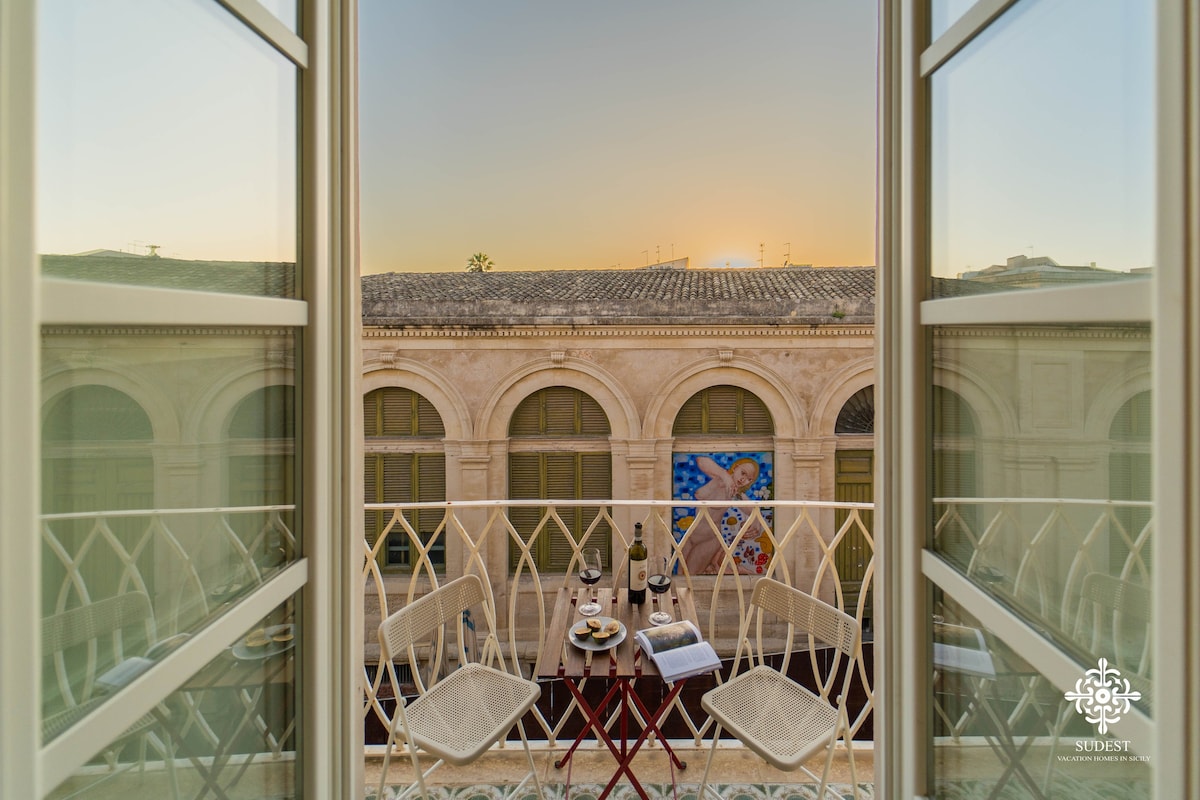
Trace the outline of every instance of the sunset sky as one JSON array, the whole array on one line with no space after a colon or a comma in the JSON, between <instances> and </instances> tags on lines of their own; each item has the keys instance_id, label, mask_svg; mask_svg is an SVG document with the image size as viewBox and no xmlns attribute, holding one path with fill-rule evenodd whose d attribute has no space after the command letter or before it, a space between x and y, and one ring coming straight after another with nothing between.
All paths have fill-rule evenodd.
<instances>
[{"instance_id":1,"label":"sunset sky","mask_svg":"<svg viewBox=\"0 0 1200 800\"><path fill-rule=\"evenodd\" d=\"M790 252L790 263L865 265L874 264L876 7L874 0L673 0L582 3L547 0L521 2L360 0L362 272L462 270L471 254L484 251L500 270L631 267L688 256L693 267L758 265L779 266Z\"/></svg>"},{"instance_id":2,"label":"sunset sky","mask_svg":"<svg viewBox=\"0 0 1200 800\"><path fill-rule=\"evenodd\" d=\"M692 267L804 264L830 266L875 264L876 0L611 0L600 4L553 0L361 0L360 52L361 235L363 272L463 270L472 253L485 252L501 270L636 267L687 256ZM60 2L39 4L37 213L39 251L62 254L107 249L195 260L293 261L296 257L298 136L294 123L298 70L215 2ZM1023 254L1117 270L1154 267L1155 163L1152 6L1138 0L1020 3L932 77L930 255L933 274L952 276ZM942 27L962 8L960 0L944 0ZM1089 35L1060 42L1061 32L1085 28Z\"/></svg>"}]
</instances>

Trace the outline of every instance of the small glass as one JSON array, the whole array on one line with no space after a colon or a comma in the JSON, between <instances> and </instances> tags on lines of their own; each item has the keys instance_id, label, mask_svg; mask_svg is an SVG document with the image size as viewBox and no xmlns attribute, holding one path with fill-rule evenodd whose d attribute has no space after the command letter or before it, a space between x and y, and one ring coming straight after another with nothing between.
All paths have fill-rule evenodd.
<instances>
[{"instance_id":1,"label":"small glass","mask_svg":"<svg viewBox=\"0 0 1200 800\"><path fill-rule=\"evenodd\" d=\"M672 582L670 567L670 560L667 556L654 559L654 570L648 579L648 587L654 596L653 601L656 609L648 618L653 625L664 625L673 621L672 615L661 608L661 596L670 589Z\"/></svg>"},{"instance_id":2,"label":"small glass","mask_svg":"<svg viewBox=\"0 0 1200 800\"><path fill-rule=\"evenodd\" d=\"M602 576L602 564L600 550L596 548L585 548L581 554L581 564L579 574L580 580L589 587L599 582ZM601 607L594 598L578 607L578 612L584 616L593 616L600 613Z\"/></svg>"}]
</instances>

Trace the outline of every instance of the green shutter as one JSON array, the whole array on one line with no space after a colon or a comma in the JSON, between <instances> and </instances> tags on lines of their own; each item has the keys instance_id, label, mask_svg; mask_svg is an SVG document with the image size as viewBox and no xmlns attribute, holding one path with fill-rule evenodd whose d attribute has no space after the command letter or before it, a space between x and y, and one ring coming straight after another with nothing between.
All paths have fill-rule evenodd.
<instances>
[{"instance_id":1,"label":"green shutter","mask_svg":"<svg viewBox=\"0 0 1200 800\"><path fill-rule=\"evenodd\" d=\"M509 437L526 437L549 436L560 438L579 436L608 436L611 432L609 421L601 406L594 399L577 389L566 387L548 387L532 394L523 400L514 411L509 426Z\"/></svg>"},{"instance_id":2,"label":"green shutter","mask_svg":"<svg viewBox=\"0 0 1200 800\"><path fill-rule=\"evenodd\" d=\"M609 499L612 493L611 457L609 453L577 453L569 449L509 453L509 498L514 499ZM565 387L550 387L529 395L514 412L508 428L513 439L543 437L590 439L609 435L611 429L606 415L595 400L576 389ZM570 541L559 530L547 529L539 538L532 552L539 569L557 571L567 568L573 551ZM526 542L544 515L545 507L510 508L510 520ZM583 509L573 508L559 513L571 537L577 540L598 512L598 508ZM597 531L591 542L607 551L612 536L608 525ZM510 568L515 567L518 557L517 548L510 548Z\"/></svg>"},{"instance_id":3,"label":"green shutter","mask_svg":"<svg viewBox=\"0 0 1200 800\"><path fill-rule=\"evenodd\" d=\"M677 413L673 428L673 435L774 435L773 421L769 411L759 397L739 387L725 385L706 388L692 396Z\"/></svg>"},{"instance_id":4,"label":"green shutter","mask_svg":"<svg viewBox=\"0 0 1200 800\"><path fill-rule=\"evenodd\" d=\"M364 463L365 501L379 503L440 502L445 501L445 458L443 453L368 453ZM445 436L444 425L435 407L422 395L404 387L385 387L366 393L363 400L364 428L368 438L388 437L402 445L405 439ZM386 566L412 566L408 532L394 529L380 555L381 563ZM443 514L438 509L405 511L405 518L423 539L431 537L442 522ZM373 543L390 519L390 512L378 511L365 514L365 533ZM444 566L444 539L429 552L431 558L437 566Z\"/></svg>"},{"instance_id":5,"label":"green shutter","mask_svg":"<svg viewBox=\"0 0 1200 800\"><path fill-rule=\"evenodd\" d=\"M869 450L837 451L835 465L835 502L873 503L873 451ZM861 592L867 564L871 562L872 552L862 532L852 528L835 552L835 564L841 581L847 612L853 614ZM836 509L835 514L835 524L838 531L850 516L850 510ZM873 511L859 510L860 518L868 532L872 531ZM871 616L871 600L867 599L866 616Z\"/></svg>"}]
</instances>

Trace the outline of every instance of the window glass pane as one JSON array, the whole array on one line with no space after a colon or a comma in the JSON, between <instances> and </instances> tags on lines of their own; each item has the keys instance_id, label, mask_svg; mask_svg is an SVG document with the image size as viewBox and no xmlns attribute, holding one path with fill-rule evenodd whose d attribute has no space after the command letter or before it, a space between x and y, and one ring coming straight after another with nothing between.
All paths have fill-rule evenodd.
<instances>
[{"instance_id":1,"label":"window glass pane","mask_svg":"<svg viewBox=\"0 0 1200 800\"><path fill-rule=\"evenodd\" d=\"M1153 743L1134 736L1119 722L1151 694L1149 679L1132 665L1118 668L1108 661L1101 676L1098 660L1106 650L1089 651L1081 661L1078 684L1064 688L1055 685L952 600L944 599L934 605L931 728L933 753L935 798L993 797L1020 798L1047 797L1152 797L1152 775L1149 757Z\"/></svg>"},{"instance_id":2,"label":"window glass pane","mask_svg":"<svg viewBox=\"0 0 1200 800\"><path fill-rule=\"evenodd\" d=\"M1154 4L1133 0L1094 3L1089 0L1023 0L932 76L931 259L933 297L1146 278L1154 266L1154 95L1153 54Z\"/></svg>"},{"instance_id":3,"label":"window glass pane","mask_svg":"<svg viewBox=\"0 0 1200 800\"><path fill-rule=\"evenodd\" d=\"M137 723L104 746L88 764L54 790L48 797L67 798L82 790L82 797L118 797L132 800L205 796L214 785L230 800L295 797L297 780L296 649L294 603L289 600L255 625ZM156 645L137 639L118 658L103 662L88 672L116 677L120 670L109 670L113 660L133 673L170 653L172 639ZM99 778L104 780L102 792L89 789ZM80 608L82 614L107 601ZM118 689L94 695L103 700ZM86 665L72 661L82 672ZM97 640L105 645L112 637Z\"/></svg>"},{"instance_id":4,"label":"window glass pane","mask_svg":"<svg viewBox=\"0 0 1200 800\"><path fill-rule=\"evenodd\" d=\"M47 643L65 623L62 615L110 602L128 604L129 646L112 648L110 662L90 663L85 642L49 647L44 699L48 715L87 705L97 692L86 676L115 665L112 659L199 628L298 557L295 505L294 333L288 329L247 331L78 328L49 328L43 331L42 434L42 618Z\"/></svg>"},{"instance_id":5,"label":"window glass pane","mask_svg":"<svg viewBox=\"0 0 1200 800\"><path fill-rule=\"evenodd\" d=\"M195 0L147 3L120 0L100 3L47 0L38 4L38 246L44 275L74 279L282 297L295 296L297 131L297 69L215 2Z\"/></svg>"},{"instance_id":6,"label":"window glass pane","mask_svg":"<svg viewBox=\"0 0 1200 800\"><path fill-rule=\"evenodd\" d=\"M1085 327L935 328L933 409L934 549L967 575L1067 649L1092 645L1096 633L1080 624L1090 596L1116 581L1134 595L1152 581L1153 516L1151 503L1149 419L1151 334L1149 326L1089 326Z\"/></svg>"},{"instance_id":7,"label":"window glass pane","mask_svg":"<svg viewBox=\"0 0 1200 800\"><path fill-rule=\"evenodd\" d=\"M298 0L257 0L293 32L299 32L299 21Z\"/></svg>"},{"instance_id":8,"label":"window glass pane","mask_svg":"<svg viewBox=\"0 0 1200 800\"><path fill-rule=\"evenodd\" d=\"M930 0L930 27L931 41L935 40L960 18L969 9L974 5L975 0Z\"/></svg>"}]
</instances>

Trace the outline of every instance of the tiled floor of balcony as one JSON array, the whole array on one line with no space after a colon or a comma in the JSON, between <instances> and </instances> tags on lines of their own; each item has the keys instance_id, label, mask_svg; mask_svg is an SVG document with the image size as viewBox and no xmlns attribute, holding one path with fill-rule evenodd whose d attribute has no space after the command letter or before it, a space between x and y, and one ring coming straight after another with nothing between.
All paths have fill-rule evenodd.
<instances>
[{"instance_id":1,"label":"tiled floor of balcony","mask_svg":"<svg viewBox=\"0 0 1200 800\"><path fill-rule=\"evenodd\" d=\"M750 800L808 800L816 796L817 787L801 772L784 772L774 769L751 752L736 746L719 748L710 779L723 797ZM497 786L517 784L525 773L525 761L518 742L515 748L490 752L468 767L442 766L430 779L439 800L489 800L500 796ZM591 747L578 751L570 768L570 798L593 800L611 776L616 763L607 751ZM639 753L634 762L634 770L652 798L674 799L668 758L660 746ZM709 747L696 748L672 742L688 769L675 772L678 800L693 800L703 771ZM568 768L556 769L553 763L562 751L534 750L534 757L549 800L565 800ZM873 798L873 751L869 748L855 748L855 764L862 800ZM832 778L843 796L852 797L846 752L840 748L835 754ZM407 756L391 761L387 785L395 790L407 785L413 776ZM378 784L382 756L371 755L366 760L367 798L371 800ZM633 800L638 796L625 777L610 796L616 800ZM823 756L807 765L819 775L823 765Z\"/></svg>"}]
</instances>

